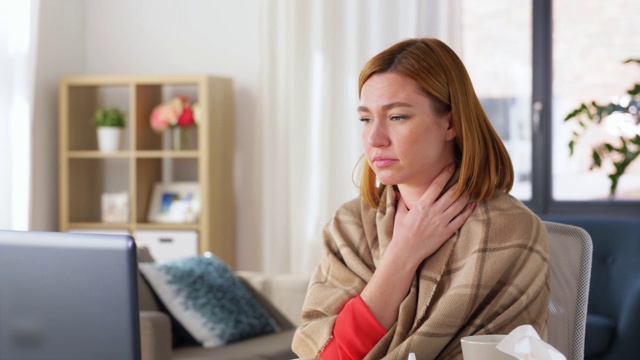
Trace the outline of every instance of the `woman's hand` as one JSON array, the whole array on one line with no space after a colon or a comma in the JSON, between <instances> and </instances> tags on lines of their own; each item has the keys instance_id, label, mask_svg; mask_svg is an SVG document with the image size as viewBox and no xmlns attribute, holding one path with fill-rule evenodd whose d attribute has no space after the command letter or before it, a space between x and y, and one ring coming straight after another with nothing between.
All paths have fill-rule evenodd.
<instances>
[{"instance_id":1,"label":"woman's hand","mask_svg":"<svg viewBox=\"0 0 640 360\"><path fill-rule=\"evenodd\" d=\"M438 250L446 240L450 238L466 221L475 207L475 203L468 204L469 194L463 194L456 199L452 198L457 186L456 184L438 198L452 175L456 166L452 163L444 169L433 181L429 187L409 210L401 196L398 202L394 225L393 237L388 250L396 256L406 257L407 261L416 267L425 259Z\"/></svg>"}]
</instances>

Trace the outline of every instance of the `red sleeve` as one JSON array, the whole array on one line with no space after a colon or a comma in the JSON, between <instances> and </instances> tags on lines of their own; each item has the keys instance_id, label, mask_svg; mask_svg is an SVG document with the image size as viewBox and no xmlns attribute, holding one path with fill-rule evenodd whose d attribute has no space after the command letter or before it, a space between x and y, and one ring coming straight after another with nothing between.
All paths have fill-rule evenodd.
<instances>
[{"instance_id":1,"label":"red sleeve","mask_svg":"<svg viewBox=\"0 0 640 360\"><path fill-rule=\"evenodd\" d=\"M333 330L333 337L325 347L320 356L322 360L361 360L387 332L379 323L370 311L360 296L357 296L347 302L345 306L336 319Z\"/></svg>"}]
</instances>

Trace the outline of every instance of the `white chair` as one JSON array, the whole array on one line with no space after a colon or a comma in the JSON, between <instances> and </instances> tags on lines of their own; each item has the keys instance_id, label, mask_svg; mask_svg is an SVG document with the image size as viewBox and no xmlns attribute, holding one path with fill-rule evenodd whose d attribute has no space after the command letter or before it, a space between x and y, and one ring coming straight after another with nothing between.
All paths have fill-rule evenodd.
<instances>
[{"instance_id":1,"label":"white chair","mask_svg":"<svg viewBox=\"0 0 640 360\"><path fill-rule=\"evenodd\" d=\"M550 292L548 327L548 342L566 356L567 360L584 360L584 344L592 255L592 243L590 235L583 229L578 227L554 222L544 221L549 236Z\"/></svg>"}]
</instances>

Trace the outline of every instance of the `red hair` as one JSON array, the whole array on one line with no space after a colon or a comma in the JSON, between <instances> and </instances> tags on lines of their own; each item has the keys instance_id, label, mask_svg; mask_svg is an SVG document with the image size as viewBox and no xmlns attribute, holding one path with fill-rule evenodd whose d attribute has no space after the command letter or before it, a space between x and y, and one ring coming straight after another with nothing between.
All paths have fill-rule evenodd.
<instances>
[{"instance_id":1,"label":"red hair","mask_svg":"<svg viewBox=\"0 0 640 360\"><path fill-rule=\"evenodd\" d=\"M381 52L367 62L360 73L359 82L359 95L364 84L372 75L387 72L395 72L411 78L432 101L435 112L440 115L450 112L456 135L454 155L460 173L455 198L467 191L476 202L490 198L496 190L509 192L513 186L514 174L510 157L502 141L492 126L475 92L469 76L462 62L452 49L439 40L429 38L403 40ZM385 185L377 183L375 174L365 159L363 163L360 188L360 193L363 200L373 207L378 207Z\"/></svg>"}]
</instances>

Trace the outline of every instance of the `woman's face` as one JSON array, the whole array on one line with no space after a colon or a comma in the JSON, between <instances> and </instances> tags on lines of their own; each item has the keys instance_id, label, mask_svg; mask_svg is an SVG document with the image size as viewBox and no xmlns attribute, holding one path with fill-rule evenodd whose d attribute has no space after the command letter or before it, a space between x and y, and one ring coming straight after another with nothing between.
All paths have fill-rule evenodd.
<instances>
[{"instance_id":1,"label":"woman's face","mask_svg":"<svg viewBox=\"0 0 640 360\"><path fill-rule=\"evenodd\" d=\"M367 80L362 87L358 112L363 125L362 138L366 159L382 184L389 185L428 186L440 171L454 159L454 141L456 134L450 119L450 113L441 116L434 113L431 101L420 89L415 81L405 76L391 71L374 75Z\"/></svg>"}]
</instances>

